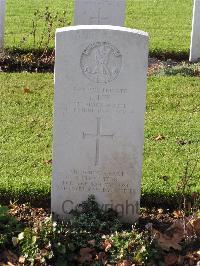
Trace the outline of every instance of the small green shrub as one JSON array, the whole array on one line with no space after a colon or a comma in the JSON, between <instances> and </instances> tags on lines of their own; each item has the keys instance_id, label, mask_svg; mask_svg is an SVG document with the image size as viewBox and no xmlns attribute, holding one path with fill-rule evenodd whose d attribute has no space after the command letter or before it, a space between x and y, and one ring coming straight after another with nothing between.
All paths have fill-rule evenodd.
<instances>
[{"instance_id":1,"label":"small green shrub","mask_svg":"<svg viewBox=\"0 0 200 266\"><path fill-rule=\"evenodd\" d=\"M79 251L82 248L91 246L90 242L93 241L96 249L101 250L102 234L106 233L108 234L120 229L122 225L119 221L116 213L111 210L103 211L96 202L94 196L90 196L89 199L81 204L78 209L72 212L72 218L68 223L58 222L53 222L51 218L47 218L44 222L37 224L32 228L27 228L19 234L15 242L18 247L21 255L22 254L26 261L32 263L37 260L41 263L44 263L51 259L52 259L61 265L65 261L72 262L75 256Z\"/></svg>"},{"instance_id":2,"label":"small green shrub","mask_svg":"<svg viewBox=\"0 0 200 266\"><path fill-rule=\"evenodd\" d=\"M70 221L71 226L79 229L79 233L81 231L90 232L93 234L97 232L102 233L114 232L121 229L122 225L117 217L117 213L111 209L104 211L101 209L96 201L94 196L89 196L88 200L79 205L79 209L78 207L75 211L72 211L73 216L71 220Z\"/></svg>"},{"instance_id":3,"label":"small green shrub","mask_svg":"<svg viewBox=\"0 0 200 266\"><path fill-rule=\"evenodd\" d=\"M189 77L200 76L200 65L198 64L188 64L184 62L184 63L179 64L174 66L172 65L168 66L163 66L162 68L155 72L155 75L162 76L178 76Z\"/></svg>"},{"instance_id":4,"label":"small green shrub","mask_svg":"<svg viewBox=\"0 0 200 266\"><path fill-rule=\"evenodd\" d=\"M68 223L58 222L53 222L51 217L47 218L42 222L35 224L33 228L27 228L19 234L17 239L14 241L20 253L24 258L26 263L39 263L39 265L45 265L49 263L54 263L57 265L73 265L73 263L83 263L80 265L88 265L87 256L82 256L80 251L86 250L87 255L92 256L90 252L94 253L92 259L95 264L93 265L101 265L97 255L103 253L112 264L126 259L132 262L142 263L148 261L156 252L153 247L150 235L148 232L141 233L134 228L127 231L122 231L122 225L119 221L115 213L111 210L103 211L96 202L94 196L90 196L88 200L82 203L77 210L73 211L73 217ZM106 241L110 244L109 248L105 246Z\"/></svg>"},{"instance_id":5,"label":"small green shrub","mask_svg":"<svg viewBox=\"0 0 200 266\"><path fill-rule=\"evenodd\" d=\"M136 228L134 228L130 231L128 231L116 232L107 238L108 243L110 243L109 256L109 260L111 264L112 265L116 265L117 262L122 261L128 261L132 263L138 263L142 265L146 265L146 263L154 261L161 258L161 254L159 249L155 246L155 244L148 231L139 232Z\"/></svg>"},{"instance_id":6,"label":"small green shrub","mask_svg":"<svg viewBox=\"0 0 200 266\"><path fill-rule=\"evenodd\" d=\"M18 233L22 228L20 224L18 223L16 219L9 214L9 209L6 207L0 205L0 250L5 248L7 244L11 243L12 237Z\"/></svg>"}]
</instances>

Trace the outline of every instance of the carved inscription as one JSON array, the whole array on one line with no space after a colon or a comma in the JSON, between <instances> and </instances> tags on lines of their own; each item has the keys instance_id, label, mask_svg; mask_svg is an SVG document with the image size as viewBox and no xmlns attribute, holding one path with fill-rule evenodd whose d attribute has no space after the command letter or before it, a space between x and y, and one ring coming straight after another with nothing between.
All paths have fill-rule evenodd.
<instances>
[{"instance_id":1,"label":"carved inscription","mask_svg":"<svg viewBox=\"0 0 200 266\"><path fill-rule=\"evenodd\" d=\"M113 113L119 115L123 115L127 113L131 113L133 109L130 109L130 106L126 103L126 99L128 91L127 89L121 89L101 87L74 87L73 90L73 97L70 103L68 103L65 110L68 112L79 113L92 113L98 116L102 114Z\"/></svg>"},{"instance_id":2,"label":"carved inscription","mask_svg":"<svg viewBox=\"0 0 200 266\"><path fill-rule=\"evenodd\" d=\"M134 188L132 188L128 182L124 182L123 180L125 175L124 171L113 171L91 170L85 170L71 169L71 171L70 172L62 182L61 187L64 191L74 192L78 192L78 191L90 193L99 192L112 193L116 191L127 194L128 193L133 194L135 193Z\"/></svg>"},{"instance_id":3,"label":"carved inscription","mask_svg":"<svg viewBox=\"0 0 200 266\"><path fill-rule=\"evenodd\" d=\"M120 72L122 63L122 56L119 50L108 42L97 42L93 44L91 44L82 52L80 63L83 74L89 79L97 83L108 83L112 81L117 78Z\"/></svg>"},{"instance_id":4,"label":"carved inscription","mask_svg":"<svg viewBox=\"0 0 200 266\"><path fill-rule=\"evenodd\" d=\"M87 133L83 132L83 139L87 138L88 137L93 137L91 138L95 137L96 139L96 147L95 162L95 166L98 165L100 157L100 139L104 137L110 138L113 139L114 135L115 134L109 135L105 135L101 134L101 118L97 118L97 130L96 134Z\"/></svg>"},{"instance_id":5,"label":"carved inscription","mask_svg":"<svg viewBox=\"0 0 200 266\"><path fill-rule=\"evenodd\" d=\"M75 101L73 105L73 112L78 113L95 113L99 114L112 113L112 112L118 114L125 114L126 112L126 104L122 103L107 103L100 101L99 101L92 100L85 103L84 101Z\"/></svg>"}]
</instances>

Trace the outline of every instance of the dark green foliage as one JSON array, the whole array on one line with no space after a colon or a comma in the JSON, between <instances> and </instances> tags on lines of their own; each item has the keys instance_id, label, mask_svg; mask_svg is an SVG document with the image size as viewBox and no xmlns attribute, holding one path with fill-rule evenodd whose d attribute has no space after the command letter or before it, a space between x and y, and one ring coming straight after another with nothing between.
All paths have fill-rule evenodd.
<instances>
[{"instance_id":1,"label":"dark green foliage","mask_svg":"<svg viewBox=\"0 0 200 266\"><path fill-rule=\"evenodd\" d=\"M140 232L135 228L130 228L126 231L122 231L122 225L117 218L116 213L110 211L103 211L96 202L94 196L90 196L87 201L83 202L80 206L80 209L73 212L72 217L67 223L59 222L52 222L51 218L46 218L46 220L37 224L35 224L33 228L28 227L18 235L18 237L15 241L18 253L25 258L25 263L40 263L40 265L45 265L49 263L52 265L77 265L77 262L82 263L81 265L91 265L87 263L87 253L93 252L93 265L103 265L98 255L104 253L108 260L112 265L122 260L127 260L133 263L144 263L155 259L156 250L154 241L151 238L149 231ZM85 252L86 256L81 256L81 250L87 249Z\"/></svg>"},{"instance_id":2,"label":"dark green foliage","mask_svg":"<svg viewBox=\"0 0 200 266\"><path fill-rule=\"evenodd\" d=\"M162 256L162 252L151 237L148 231L139 232L137 229L133 228L133 229L128 231L116 232L109 237L108 242L109 240L111 244L112 243L111 247L109 251L109 260L111 264L112 265L116 265L117 262L126 260L133 263L137 263L141 265L145 265L149 262L154 262L157 266L156 262L161 260Z\"/></svg>"},{"instance_id":3,"label":"dark green foliage","mask_svg":"<svg viewBox=\"0 0 200 266\"><path fill-rule=\"evenodd\" d=\"M22 228L18 223L16 219L10 215L9 214L9 209L6 207L0 205L0 251L6 247L6 245L10 244L12 241L12 237L14 237Z\"/></svg>"},{"instance_id":4,"label":"dark green foliage","mask_svg":"<svg viewBox=\"0 0 200 266\"><path fill-rule=\"evenodd\" d=\"M79 228L80 231L91 232L91 234L95 234L95 232L98 232L106 234L108 232L114 232L120 229L121 228L121 224L118 219L117 217L117 213L112 210L111 209L105 212L100 208L95 200L95 196L90 196L87 201L82 203L77 210L73 211L72 210L73 217L70 222L71 222L71 226L74 227Z\"/></svg>"},{"instance_id":5,"label":"dark green foliage","mask_svg":"<svg viewBox=\"0 0 200 266\"><path fill-rule=\"evenodd\" d=\"M40 223L33 228L27 228L21 233L18 236L17 244L20 252L29 262L34 262L36 256L42 263L53 258L54 261L61 263L62 261L69 262L74 260L75 254L78 254L80 249L82 248L91 246L90 241L96 243L92 245L93 249L95 247L97 251L101 249L102 234L106 233L109 234L121 228L122 225L117 218L116 213L110 211L104 212L100 208L92 195L89 199L81 204L82 209L74 212L72 217L68 223L58 222L52 222L51 218L47 218L43 223Z\"/></svg>"},{"instance_id":6,"label":"dark green foliage","mask_svg":"<svg viewBox=\"0 0 200 266\"><path fill-rule=\"evenodd\" d=\"M181 63L181 64L174 66L165 66L160 69L156 72L155 71L155 75L162 76L180 76L189 77L200 76L200 64L191 64Z\"/></svg>"}]
</instances>

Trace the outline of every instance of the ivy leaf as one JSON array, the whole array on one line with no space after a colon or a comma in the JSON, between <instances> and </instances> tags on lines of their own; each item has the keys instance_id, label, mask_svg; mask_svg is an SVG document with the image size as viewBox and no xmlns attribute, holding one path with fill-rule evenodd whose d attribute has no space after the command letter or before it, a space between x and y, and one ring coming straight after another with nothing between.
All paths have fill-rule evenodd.
<instances>
[{"instance_id":1,"label":"ivy leaf","mask_svg":"<svg viewBox=\"0 0 200 266\"><path fill-rule=\"evenodd\" d=\"M24 239L24 232L21 232L18 236L18 240L20 240Z\"/></svg>"}]
</instances>

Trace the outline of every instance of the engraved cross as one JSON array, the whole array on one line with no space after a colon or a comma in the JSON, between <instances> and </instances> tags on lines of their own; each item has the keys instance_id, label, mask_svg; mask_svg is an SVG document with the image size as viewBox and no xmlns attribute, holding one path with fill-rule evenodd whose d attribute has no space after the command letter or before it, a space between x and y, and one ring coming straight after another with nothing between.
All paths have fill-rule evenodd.
<instances>
[{"instance_id":1,"label":"engraved cross","mask_svg":"<svg viewBox=\"0 0 200 266\"><path fill-rule=\"evenodd\" d=\"M101 134L101 118L97 118L97 129L96 134L88 133L83 132L83 139L85 139L87 137L92 137L96 138L96 147L95 162L95 166L98 165L100 157L100 139L103 137L105 137L113 139L114 135L115 134L109 135L107 135Z\"/></svg>"},{"instance_id":2,"label":"engraved cross","mask_svg":"<svg viewBox=\"0 0 200 266\"><path fill-rule=\"evenodd\" d=\"M103 24L101 22L102 20L106 20L109 18L105 17L101 17L101 8L98 8L98 13L96 17L90 17L90 19L93 24L97 24L98 25Z\"/></svg>"}]
</instances>

